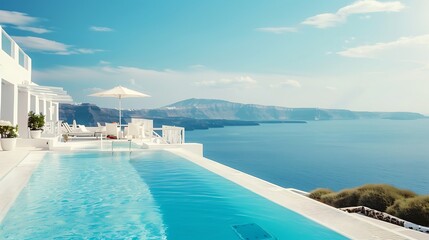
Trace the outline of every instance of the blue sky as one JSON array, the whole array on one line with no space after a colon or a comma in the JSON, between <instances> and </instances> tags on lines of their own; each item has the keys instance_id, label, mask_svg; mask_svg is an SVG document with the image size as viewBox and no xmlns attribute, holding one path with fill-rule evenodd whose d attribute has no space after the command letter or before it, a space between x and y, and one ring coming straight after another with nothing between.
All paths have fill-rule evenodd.
<instances>
[{"instance_id":1,"label":"blue sky","mask_svg":"<svg viewBox=\"0 0 429 240\"><path fill-rule=\"evenodd\" d=\"M33 81L42 85L63 86L77 102L91 102L106 107L116 107L116 101L111 99L88 97L90 93L121 85L150 94L151 98L125 100L124 106L130 108L155 108L188 98L216 98L239 102L294 107L344 108L354 110L385 111L412 111L428 113L429 93L429 0L403 0L399 1L375 0L279 0L193 1L189 0L173 1L138 0L116 1L102 1L8 0L0 4L0 23L6 30L26 51L33 61Z\"/></svg>"}]
</instances>

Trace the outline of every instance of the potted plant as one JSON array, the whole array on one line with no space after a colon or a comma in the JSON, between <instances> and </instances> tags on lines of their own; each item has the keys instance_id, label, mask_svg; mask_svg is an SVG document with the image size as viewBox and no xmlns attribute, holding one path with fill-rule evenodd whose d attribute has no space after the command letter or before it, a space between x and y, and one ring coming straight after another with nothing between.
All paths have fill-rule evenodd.
<instances>
[{"instance_id":1,"label":"potted plant","mask_svg":"<svg viewBox=\"0 0 429 240\"><path fill-rule=\"evenodd\" d=\"M30 134L31 138L36 139L40 138L43 130L43 127L45 123L45 117L42 113L38 114L36 114L32 111L31 110L28 114L28 126L30 129Z\"/></svg>"},{"instance_id":2,"label":"potted plant","mask_svg":"<svg viewBox=\"0 0 429 240\"><path fill-rule=\"evenodd\" d=\"M10 123L12 122L0 120L0 136L1 146L4 151L10 151L14 149L16 145L16 139L18 136L18 125L14 126Z\"/></svg>"}]
</instances>

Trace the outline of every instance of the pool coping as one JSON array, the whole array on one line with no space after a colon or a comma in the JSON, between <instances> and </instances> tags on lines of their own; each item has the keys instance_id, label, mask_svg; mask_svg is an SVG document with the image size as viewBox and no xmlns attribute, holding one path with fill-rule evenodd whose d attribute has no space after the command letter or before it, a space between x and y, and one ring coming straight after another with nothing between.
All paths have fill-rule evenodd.
<instances>
[{"instance_id":1,"label":"pool coping","mask_svg":"<svg viewBox=\"0 0 429 240\"><path fill-rule=\"evenodd\" d=\"M47 151L29 151L23 158L19 156L13 160L17 163L9 167L11 168L0 178L0 224L3 219L23 189L27 184L33 172L37 167L45 155Z\"/></svg>"},{"instance_id":2,"label":"pool coping","mask_svg":"<svg viewBox=\"0 0 429 240\"><path fill-rule=\"evenodd\" d=\"M398 226L390 225L381 221L374 221L357 214L351 214L311 199L297 192L296 189L282 187L224 165L210 159L196 155L183 149L178 148L174 149L165 149L165 150L190 161L257 194L269 200L293 211L350 239L389 239L393 240L400 239L410 239L421 240L428 239L428 234L423 233Z\"/></svg>"}]
</instances>

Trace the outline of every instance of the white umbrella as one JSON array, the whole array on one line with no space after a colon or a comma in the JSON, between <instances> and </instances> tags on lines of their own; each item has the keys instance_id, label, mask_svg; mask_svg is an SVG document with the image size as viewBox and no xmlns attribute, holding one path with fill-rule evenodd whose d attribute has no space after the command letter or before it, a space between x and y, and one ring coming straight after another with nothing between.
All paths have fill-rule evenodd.
<instances>
[{"instance_id":1,"label":"white umbrella","mask_svg":"<svg viewBox=\"0 0 429 240\"><path fill-rule=\"evenodd\" d=\"M150 95L145 94L120 86L119 86L112 88L112 89L89 95L89 96L102 97L114 97L119 99L119 125L121 125L121 102L122 98L126 98L143 97L150 97Z\"/></svg>"}]
</instances>

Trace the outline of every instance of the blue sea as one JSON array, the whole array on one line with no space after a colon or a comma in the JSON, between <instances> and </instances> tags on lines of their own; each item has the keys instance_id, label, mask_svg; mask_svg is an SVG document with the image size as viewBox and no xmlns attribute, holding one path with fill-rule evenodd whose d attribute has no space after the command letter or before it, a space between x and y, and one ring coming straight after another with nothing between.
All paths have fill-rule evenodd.
<instances>
[{"instance_id":1,"label":"blue sea","mask_svg":"<svg viewBox=\"0 0 429 240\"><path fill-rule=\"evenodd\" d=\"M369 183L384 183L393 185L400 188L410 189L420 194L429 194L429 120L349 120L347 121L314 121L303 124L264 124L257 126L229 127L186 132L186 141L203 143L205 156L211 159L281 186L295 188L307 191L322 187L337 190L354 187Z\"/></svg>"}]
</instances>

